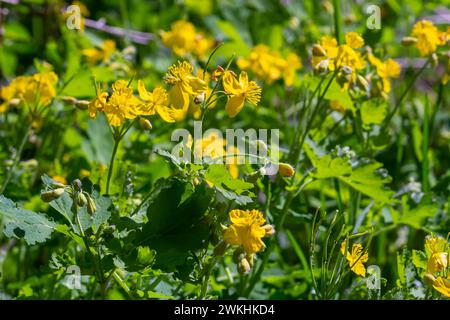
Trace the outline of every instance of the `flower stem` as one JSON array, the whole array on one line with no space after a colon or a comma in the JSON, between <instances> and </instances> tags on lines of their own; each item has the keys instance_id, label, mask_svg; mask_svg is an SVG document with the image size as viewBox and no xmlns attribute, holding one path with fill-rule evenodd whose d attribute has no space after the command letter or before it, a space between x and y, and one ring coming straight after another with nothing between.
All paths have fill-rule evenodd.
<instances>
[{"instance_id":1,"label":"flower stem","mask_svg":"<svg viewBox=\"0 0 450 320\"><path fill-rule=\"evenodd\" d=\"M114 145L109 165L107 178L106 189L106 194L109 194L110 190L110 183L111 179L116 155L120 141L121 140L119 136L115 135L114 138Z\"/></svg>"},{"instance_id":2,"label":"flower stem","mask_svg":"<svg viewBox=\"0 0 450 320\"><path fill-rule=\"evenodd\" d=\"M29 125L28 125L20 143L19 147L14 157L12 166L10 167L8 171L4 182L0 190L0 194L3 194L12 177L12 175L21 157L24 147L29 136L29 132L32 126L32 121L30 121Z\"/></svg>"}]
</instances>

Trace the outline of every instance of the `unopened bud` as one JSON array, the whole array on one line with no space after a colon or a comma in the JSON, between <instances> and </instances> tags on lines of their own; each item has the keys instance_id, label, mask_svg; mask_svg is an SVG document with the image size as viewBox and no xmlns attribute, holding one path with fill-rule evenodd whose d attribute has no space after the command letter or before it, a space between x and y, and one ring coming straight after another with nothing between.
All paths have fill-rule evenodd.
<instances>
[{"instance_id":1,"label":"unopened bud","mask_svg":"<svg viewBox=\"0 0 450 320\"><path fill-rule=\"evenodd\" d=\"M357 85L362 91L367 92L369 87L369 83L368 82L365 78L360 75L358 75L357 78Z\"/></svg>"},{"instance_id":2,"label":"unopened bud","mask_svg":"<svg viewBox=\"0 0 450 320\"><path fill-rule=\"evenodd\" d=\"M321 45L315 44L312 49L312 53L314 56L321 57L327 56L327 52L326 51Z\"/></svg>"},{"instance_id":3,"label":"unopened bud","mask_svg":"<svg viewBox=\"0 0 450 320\"><path fill-rule=\"evenodd\" d=\"M8 106L11 107L16 107L20 105L21 104L21 100L18 98L14 98L8 101Z\"/></svg>"},{"instance_id":4,"label":"unopened bud","mask_svg":"<svg viewBox=\"0 0 450 320\"><path fill-rule=\"evenodd\" d=\"M74 105L76 104L78 100L74 97L68 96L65 96L61 97L61 99L65 104L70 105Z\"/></svg>"},{"instance_id":5,"label":"unopened bud","mask_svg":"<svg viewBox=\"0 0 450 320\"><path fill-rule=\"evenodd\" d=\"M206 95L206 93L204 92L202 93L201 93L194 98L194 103L198 105L204 102Z\"/></svg>"},{"instance_id":6,"label":"unopened bud","mask_svg":"<svg viewBox=\"0 0 450 320\"><path fill-rule=\"evenodd\" d=\"M75 189L75 190L80 191L81 191L82 184L80 180L79 179L75 179L72 183Z\"/></svg>"},{"instance_id":7,"label":"unopened bud","mask_svg":"<svg viewBox=\"0 0 450 320\"><path fill-rule=\"evenodd\" d=\"M323 75L327 73L328 73L329 69L329 60L327 59L325 59L321 61L314 67L314 73L317 75Z\"/></svg>"},{"instance_id":8,"label":"unopened bud","mask_svg":"<svg viewBox=\"0 0 450 320\"><path fill-rule=\"evenodd\" d=\"M86 196L82 193L79 193L77 198L77 202L78 206L82 207L86 205L88 201L87 200Z\"/></svg>"},{"instance_id":9,"label":"unopened bud","mask_svg":"<svg viewBox=\"0 0 450 320\"><path fill-rule=\"evenodd\" d=\"M78 101L77 101L75 105L78 109L83 110L84 110L88 109L90 102L86 100L80 100Z\"/></svg>"},{"instance_id":10,"label":"unopened bud","mask_svg":"<svg viewBox=\"0 0 450 320\"><path fill-rule=\"evenodd\" d=\"M57 199L64 194L65 190L64 188L59 188L41 193L41 199L46 202L50 202Z\"/></svg>"},{"instance_id":11,"label":"unopened bud","mask_svg":"<svg viewBox=\"0 0 450 320\"><path fill-rule=\"evenodd\" d=\"M428 273L425 274L423 279L425 284L431 287L432 287L436 279L432 274Z\"/></svg>"},{"instance_id":12,"label":"unopened bud","mask_svg":"<svg viewBox=\"0 0 450 320\"><path fill-rule=\"evenodd\" d=\"M237 268L239 273L242 274L246 274L250 272L251 268L251 267L247 259L245 258L244 258L240 260L238 264L238 268Z\"/></svg>"},{"instance_id":13,"label":"unopened bud","mask_svg":"<svg viewBox=\"0 0 450 320\"><path fill-rule=\"evenodd\" d=\"M402 45L407 46L412 45L416 43L417 43L418 39L414 37L404 37L401 42Z\"/></svg>"},{"instance_id":14,"label":"unopened bud","mask_svg":"<svg viewBox=\"0 0 450 320\"><path fill-rule=\"evenodd\" d=\"M295 174L295 170L290 164L284 163L279 163L279 173L284 177L291 177Z\"/></svg>"},{"instance_id":15,"label":"unopened bud","mask_svg":"<svg viewBox=\"0 0 450 320\"><path fill-rule=\"evenodd\" d=\"M152 129L152 125L150 121L148 119L144 118L141 117L139 120L140 126L143 130L148 131L150 131Z\"/></svg>"},{"instance_id":16,"label":"unopened bud","mask_svg":"<svg viewBox=\"0 0 450 320\"><path fill-rule=\"evenodd\" d=\"M87 207L88 213L92 215L94 213L97 211L96 205L93 199L89 196L87 198Z\"/></svg>"},{"instance_id":17,"label":"unopened bud","mask_svg":"<svg viewBox=\"0 0 450 320\"><path fill-rule=\"evenodd\" d=\"M439 61L438 57L436 53L433 53L431 56L431 63L433 67L436 67L438 65Z\"/></svg>"},{"instance_id":18,"label":"unopened bud","mask_svg":"<svg viewBox=\"0 0 450 320\"><path fill-rule=\"evenodd\" d=\"M275 230L274 226L270 224L267 224L262 227L265 231L265 235L266 237L270 237L274 235L275 235Z\"/></svg>"},{"instance_id":19,"label":"unopened bud","mask_svg":"<svg viewBox=\"0 0 450 320\"><path fill-rule=\"evenodd\" d=\"M213 71L213 72L211 76L211 78L215 81L216 81L222 76L225 71L220 65Z\"/></svg>"}]
</instances>

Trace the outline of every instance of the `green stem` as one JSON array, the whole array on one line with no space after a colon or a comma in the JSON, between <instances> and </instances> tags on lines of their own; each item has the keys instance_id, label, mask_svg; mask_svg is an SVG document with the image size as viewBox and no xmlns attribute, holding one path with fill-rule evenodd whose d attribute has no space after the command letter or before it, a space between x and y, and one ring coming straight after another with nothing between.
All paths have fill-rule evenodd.
<instances>
[{"instance_id":1,"label":"green stem","mask_svg":"<svg viewBox=\"0 0 450 320\"><path fill-rule=\"evenodd\" d=\"M115 280L127 294L130 297L132 297L131 291L125 282L120 276L115 269L112 274Z\"/></svg>"},{"instance_id":2,"label":"green stem","mask_svg":"<svg viewBox=\"0 0 450 320\"><path fill-rule=\"evenodd\" d=\"M111 156L110 162L108 170L107 180L106 187L106 194L109 194L110 190L110 182L112 175L115 159L115 158L118 148L120 141L120 137L115 136L114 139L114 145L113 150Z\"/></svg>"},{"instance_id":3,"label":"green stem","mask_svg":"<svg viewBox=\"0 0 450 320\"><path fill-rule=\"evenodd\" d=\"M23 136L18 149L14 157L12 166L10 167L8 171L4 182L0 190L0 194L3 194L12 177L12 175L20 159L25 145L29 135L29 132L32 126L32 120L30 120L30 121Z\"/></svg>"},{"instance_id":4,"label":"green stem","mask_svg":"<svg viewBox=\"0 0 450 320\"><path fill-rule=\"evenodd\" d=\"M428 160L429 138L429 106L428 95L426 98L424 109L423 123L422 156L422 188L425 193L429 191L429 164Z\"/></svg>"},{"instance_id":5,"label":"green stem","mask_svg":"<svg viewBox=\"0 0 450 320\"><path fill-rule=\"evenodd\" d=\"M407 94L414 84L420 75L426 68L429 64L431 60L429 58L424 65L416 72L411 80L408 84L405 90L400 97L394 108L390 114L386 117L384 124L381 131L383 131L387 128L390 123L390 122L400 106L405 98Z\"/></svg>"},{"instance_id":6,"label":"green stem","mask_svg":"<svg viewBox=\"0 0 450 320\"><path fill-rule=\"evenodd\" d=\"M339 44L343 44L343 28L342 30L343 23L341 7L341 1L339 0L335 0L333 1L334 13L334 20L335 32L335 36Z\"/></svg>"}]
</instances>

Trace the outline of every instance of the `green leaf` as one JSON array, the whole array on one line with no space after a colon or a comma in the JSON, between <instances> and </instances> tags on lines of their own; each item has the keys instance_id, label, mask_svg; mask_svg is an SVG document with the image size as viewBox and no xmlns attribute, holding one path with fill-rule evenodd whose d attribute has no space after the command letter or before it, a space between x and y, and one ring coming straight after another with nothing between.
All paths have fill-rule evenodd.
<instances>
[{"instance_id":1,"label":"green leaf","mask_svg":"<svg viewBox=\"0 0 450 320\"><path fill-rule=\"evenodd\" d=\"M320 159L315 163L316 170L313 176L319 179L325 179L330 178L350 175L352 172L352 168L350 163L348 159L341 157L332 159L331 155L326 155Z\"/></svg>"},{"instance_id":2,"label":"green leaf","mask_svg":"<svg viewBox=\"0 0 450 320\"><path fill-rule=\"evenodd\" d=\"M427 260L428 260L426 255L425 252L418 250L412 250L412 261L414 265L416 268L426 270L427 268Z\"/></svg>"},{"instance_id":3,"label":"green leaf","mask_svg":"<svg viewBox=\"0 0 450 320\"><path fill-rule=\"evenodd\" d=\"M364 130L370 130L371 125L377 125L382 123L387 114L387 103L378 103L371 101L367 101L362 104L361 109L361 117Z\"/></svg>"},{"instance_id":4,"label":"green leaf","mask_svg":"<svg viewBox=\"0 0 450 320\"><path fill-rule=\"evenodd\" d=\"M412 209L405 203L403 207L403 213L395 222L399 224L405 224L417 229L423 229L425 225L424 224L426 219L433 217L437 214L439 208L437 203L433 203L430 199L426 198L422 199L421 203Z\"/></svg>"},{"instance_id":5,"label":"green leaf","mask_svg":"<svg viewBox=\"0 0 450 320\"><path fill-rule=\"evenodd\" d=\"M250 190L254 187L254 185L240 179L234 179L230 173L227 169L225 165L219 164L213 164L208 167L204 174L204 177L207 182L213 185L216 190L223 196L227 199L237 202L239 204L244 205L251 202L254 195Z\"/></svg>"},{"instance_id":6,"label":"green leaf","mask_svg":"<svg viewBox=\"0 0 450 320\"><path fill-rule=\"evenodd\" d=\"M191 251L193 251L203 248L208 245L205 241L208 237L209 231L209 227L202 219L208 207L212 194L211 190L202 185L194 189L191 183L184 182L176 179L160 180L152 194L147 211L148 222L143 227L141 231L136 235L135 242L135 246L147 246L156 251L155 266L166 271L174 271L176 267L184 264Z\"/></svg>"},{"instance_id":7,"label":"green leaf","mask_svg":"<svg viewBox=\"0 0 450 320\"><path fill-rule=\"evenodd\" d=\"M2 218L5 225L4 232L7 237L24 238L27 244L31 245L44 242L50 238L52 232L55 228L56 224L48 219L44 214L28 210L18 207L16 203L0 194L0 216Z\"/></svg>"}]
</instances>

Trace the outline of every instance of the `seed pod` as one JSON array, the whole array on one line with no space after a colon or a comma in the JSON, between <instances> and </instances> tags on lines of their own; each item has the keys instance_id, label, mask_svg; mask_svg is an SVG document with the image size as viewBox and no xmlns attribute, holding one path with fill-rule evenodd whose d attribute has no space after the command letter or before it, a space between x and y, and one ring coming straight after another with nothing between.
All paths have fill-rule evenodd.
<instances>
[{"instance_id":1,"label":"seed pod","mask_svg":"<svg viewBox=\"0 0 450 320\"><path fill-rule=\"evenodd\" d=\"M61 99L65 104L70 105L75 105L78 101L75 97L67 96L63 96Z\"/></svg>"},{"instance_id":2,"label":"seed pod","mask_svg":"<svg viewBox=\"0 0 450 320\"><path fill-rule=\"evenodd\" d=\"M75 105L78 109L82 110L86 110L88 107L90 103L89 101L85 100L81 100L77 101Z\"/></svg>"},{"instance_id":3,"label":"seed pod","mask_svg":"<svg viewBox=\"0 0 450 320\"><path fill-rule=\"evenodd\" d=\"M92 215L94 213L97 211L96 205L93 199L89 196L87 198L87 207L88 213Z\"/></svg>"},{"instance_id":4,"label":"seed pod","mask_svg":"<svg viewBox=\"0 0 450 320\"><path fill-rule=\"evenodd\" d=\"M77 198L77 202L78 206L82 207L85 206L88 202L87 198L86 197L83 193L79 193Z\"/></svg>"},{"instance_id":5,"label":"seed pod","mask_svg":"<svg viewBox=\"0 0 450 320\"><path fill-rule=\"evenodd\" d=\"M250 272L251 268L251 267L247 259L245 258L244 258L240 260L238 264L238 268L237 268L239 273L242 274L246 274Z\"/></svg>"},{"instance_id":6,"label":"seed pod","mask_svg":"<svg viewBox=\"0 0 450 320\"><path fill-rule=\"evenodd\" d=\"M265 231L265 235L266 237L270 237L274 235L275 235L275 230L274 226L270 224L267 224L262 227Z\"/></svg>"},{"instance_id":7,"label":"seed pod","mask_svg":"<svg viewBox=\"0 0 450 320\"><path fill-rule=\"evenodd\" d=\"M312 49L313 56L319 57L323 57L327 56L327 52L326 51L321 45L315 44Z\"/></svg>"},{"instance_id":8,"label":"seed pod","mask_svg":"<svg viewBox=\"0 0 450 320\"><path fill-rule=\"evenodd\" d=\"M213 252L215 256L223 256L227 248L227 243L223 241L222 241L215 247Z\"/></svg>"},{"instance_id":9,"label":"seed pod","mask_svg":"<svg viewBox=\"0 0 450 320\"><path fill-rule=\"evenodd\" d=\"M148 119L144 118L141 117L139 120L140 126L143 130L148 131L150 131L152 129L152 125L150 121Z\"/></svg>"},{"instance_id":10,"label":"seed pod","mask_svg":"<svg viewBox=\"0 0 450 320\"><path fill-rule=\"evenodd\" d=\"M50 202L59 198L65 191L65 189L63 188L59 188L52 190L41 193L41 199L46 202Z\"/></svg>"},{"instance_id":11,"label":"seed pod","mask_svg":"<svg viewBox=\"0 0 450 320\"><path fill-rule=\"evenodd\" d=\"M284 163L279 163L279 170L280 174L284 177L291 177L294 175L295 171L295 170L290 164Z\"/></svg>"},{"instance_id":12,"label":"seed pod","mask_svg":"<svg viewBox=\"0 0 450 320\"><path fill-rule=\"evenodd\" d=\"M416 43L417 43L418 39L414 37L404 37L401 42L402 45L407 46L412 45Z\"/></svg>"}]
</instances>

